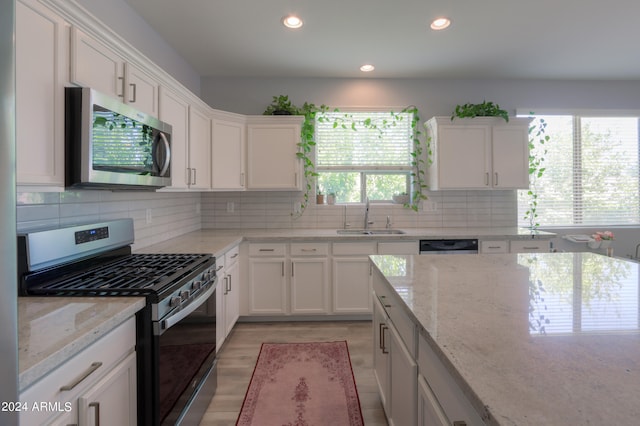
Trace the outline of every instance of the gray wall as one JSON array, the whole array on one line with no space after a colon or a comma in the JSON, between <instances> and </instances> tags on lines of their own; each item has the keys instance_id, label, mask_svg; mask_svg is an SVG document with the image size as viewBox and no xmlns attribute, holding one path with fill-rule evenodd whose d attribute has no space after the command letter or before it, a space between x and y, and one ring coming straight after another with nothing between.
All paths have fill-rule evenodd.
<instances>
[{"instance_id":1,"label":"gray wall","mask_svg":"<svg viewBox=\"0 0 640 426\"><path fill-rule=\"evenodd\" d=\"M127 41L195 94L200 95L200 77L194 69L152 28L123 0L78 0L76 1Z\"/></svg>"},{"instance_id":2,"label":"gray wall","mask_svg":"<svg viewBox=\"0 0 640 426\"><path fill-rule=\"evenodd\" d=\"M450 115L456 104L479 103L484 100L496 102L503 108L513 114L517 108L622 109L640 110L640 81L572 81L550 80L497 80L475 79L350 79L288 78L204 78L201 84L201 98L215 108L245 114L261 114L274 95L287 94L296 105L308 101L317 105L325 104L331 107L362 106L417 106L425 120L435 115Z\"/></svg>"}]
</instances>

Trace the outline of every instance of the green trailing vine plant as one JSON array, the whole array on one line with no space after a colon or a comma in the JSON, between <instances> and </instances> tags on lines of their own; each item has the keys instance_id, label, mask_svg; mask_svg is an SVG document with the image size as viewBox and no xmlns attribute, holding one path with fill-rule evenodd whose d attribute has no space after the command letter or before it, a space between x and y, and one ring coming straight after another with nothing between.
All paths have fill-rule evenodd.
<instances>
[{"instance_id":1,"label":"green trailing vine plant","mask_svg":"<svg viewBox=\"0 0 640 426\"><path fill-rule=\"evenodd\" d=\"M481 104L474 104L468 103L461 105L457 105L451 117L451 121L457 118L489 117L502 117L507 123L509 120L509 116L507 111L499 107L499 105L489 101L483 101Z\"/></svg>"},{"instance_id":2,"label":"green trailing vine plant","mask_svg":"<svg viewBox=\"0 0 640 426\"><path fill-rule=\"evenodd\" d=\"M528 207L524 215L524 219L528 221L530 229L534 230L539 227L538 216L538 203L537 182L543 175L546 169L544 165L545 159L547 152L546 143L550 141L550 136L546 134L547 123L544 119L540 118L533 121L529 127L529 189L527 190L528 200Z\"/></svg>"},{"instance_id":3,"label":"green trailing vine plant","mask_svg":"<svg viewBox=\"0 0 640 426\"><path fill-rule=\"evenodd\" d=\"M379 137L383 136L385 129L395 126L401 121L405 119L403 114L409 114L411 120L410 124L412 132L412 145L411 160L412 170L410 174L412 182L411 200L403 206L418 212L420 202L427 199L425 192L428 188L426 181L425 167L431 163L431 154L430 139L424 145L422 142L422 133L419 129L420 116L417 107L413 106L406 107L398 113L390 111L391 120L385 119L380 122L369 118L359 121L354 118L352 114L346 113L330 118L325 115L330 109L325 105L316 106L315 104L305 102L302 107L297 107L291 103L286 95L274 96L272 104L264 111L264 115L282 114L274 112L285 110L292 115L303 115L305 119L302 125L300 142L298 144L299 150L296 156L302 161L305 183L303 197L299 211L291 214L300 217L307 207L318 176L313 159L313 153L315 145L315 122L327 122L333 119L332 128L351 129L356 132L359 126L378 131ZM337 108L331 112L340 112Z\"/></svg>"}]
</instances>

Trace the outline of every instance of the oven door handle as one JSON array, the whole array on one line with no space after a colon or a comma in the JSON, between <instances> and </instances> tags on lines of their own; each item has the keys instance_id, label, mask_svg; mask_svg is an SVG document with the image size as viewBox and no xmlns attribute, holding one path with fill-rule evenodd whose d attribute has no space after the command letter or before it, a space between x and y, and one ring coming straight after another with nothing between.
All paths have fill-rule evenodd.
<instances>
[{"instance_id":1,"label":"oven door handle","mask_svg":"<svg viewBox=\"0 0 640 426\"><path fill-rule=\"evenodd\" d=\"M194 311L208 299L214 293L215 289L215 285L212 285L208 290L186 306L185 308L176 313L172 315L168 318L162 321L161 333L170 328L177 323L183 319Z\"/></svg>"}]
</instances>

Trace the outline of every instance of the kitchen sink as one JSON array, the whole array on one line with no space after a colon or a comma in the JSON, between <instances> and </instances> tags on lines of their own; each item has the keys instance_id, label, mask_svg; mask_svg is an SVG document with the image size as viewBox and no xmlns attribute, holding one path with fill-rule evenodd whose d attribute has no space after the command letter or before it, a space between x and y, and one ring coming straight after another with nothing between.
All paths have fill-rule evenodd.
<instances>
[{"instance_id":1,"label":"kitchen sink","mask_svg":"<svg viewBox=\"0 0 640 426\"><path fill-rule=\"evenodd\" d=\"M395 229L375 229L371 230L359 229L341 229L336 232L341 235L398 235L405 234L405 232L401 230Z\"/></svg>"}]
</instances>

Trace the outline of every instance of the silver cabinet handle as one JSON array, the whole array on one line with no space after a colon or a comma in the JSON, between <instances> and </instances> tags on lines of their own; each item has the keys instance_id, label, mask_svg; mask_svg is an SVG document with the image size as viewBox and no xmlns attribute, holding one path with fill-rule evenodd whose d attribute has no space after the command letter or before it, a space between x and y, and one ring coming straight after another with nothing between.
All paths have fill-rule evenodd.
<instances>
[{"instance_id":1,"label":"silver cabinet handle","mask_svg":"<svg viewBox=\"0 0 640 426\"><path fill-rule=\"evenodd\" d=\"M234 254L229 258L234 259L239 256L239 253L236 253Z\"/></svg>"},{"instance_id":2,"label":"silver cabinet handle","mask_svg":"<svg viewBox=\"0 0 640 426\"><path fill-rule=\"evenodd\" d=\"M186 177L186 181L187 185L191 185L191 168L186 168L186 173L187 173Z\"/></svg>"},{"instance_id":3,"label":"silver cabinet handle","mask_svg":"<svg viewBox=\"0 0 640 426\"><path fill-rule=\"evenodd\" d=\"M388 328L385 324L381 324L381 335L382 353L384 354L388 354L389 352L390 351L386 350L386 344L384 336L385 336L384 331L387 330L388 330Z\"/></svg>"},{"instance_id":4,"label":"silver cabinet handle","mask_svg":"<svg viewBox=\"0 0 640 426\"><path fill-rule=\"evenodd\" d=\"M84 380L100 367L102 366L102 362L93 362L86 371L81 374L77 377L69 384L61 387L59 391L69 391L73 389L80 383Z\"/></svg>"},{"instance_id":5,"label":"silver cabinet handle","mask_svg":"<svg viewBox=\"0 0 640 426\"><path fill-rule=\"evenodd\" d=\"M121 93L119 94L116 95L124 99L125 86L124 77L117 77L120 83Z\"/></svg>"},{"instance_id":6,"label":"silver cabinet handle","mask_svg":"<svg viewBox=\"0 0 640 426\"><path fill-rule=\"evenodd\" d=\"M272 248L262 248L258 250L260 251L258 252L272 252L276 250Z\"/></svg>"},{"instance_id":7,"label":"silver cabinet handle","mask_svg":"<svg viewBox=\"0 0 640 426\"><path fill-rule=\"evenodd\" d=\"M191 169L193 170L193 183L191 184L196 185L197 181L197 169L195 168Z\"/></svg>"},{"instance_id":8,"label":"silver cabinet handle","mask_svg":"<svg viewBox=\"0 0 640 426\"><path fill-rule=\"evenodd\" d=\"M285 277L285 263L283 260L281 263L282 267L281 268L281 276Z\"/></svg>"},{"instance_id":9,"label":"silver cabinet handle","mask_svg":"<svg viewBox=\"0 0 640 426\"><path fill-rule=\"evenodd\" d=\"M216 268L216 272L220 271L222 268L223 270L223 267L225 266L221 265Z\"/></svg>"},{"instance_id":10,"label":"silver cabinet handle","mask_svg":"<svg viewBox=\"0 0 640 426\"><path fill-rule=\"evenodd\" d=\"M485 174L485 186L488 186L489 184L489 174L487 171Z\"/></svg>"},{"instance_id":11,"label":"silver cabinet handle","mask_svg":"<svg viewBox=\"0 0 640 426\"><path fill-rule=\"evenodd\" d=\"M466 421L454 421L452 425L453 426L465 426L467 425Z\"/></svg>"},{"instance_id":12,"label":"silver cabinet handle","mask_svg":"<svg viewBox=\"0 0 640 426\"><path fill-rule=\"evenodd\" d=\"M240 174L240 186L243 187L245 186L245 174L244 172Z\"/></svg>"},{"instance_id":13,"label":"silver cabinet handle","mask_svg":"<svg viewBox=\"0 0 640 426\"><path fill-rule=\"evenodd\" d=\"M137 96L136 95L136 84L132 83L129 84L129 85L132 89L132 98L128 101L131 103L135 103L136 101Z\"/></svg>"},{"instance_id":14,"label":"silver cabinet handle","mask_svg":"<svg viewBox=\"0 0 640 426\"><path fill-rule=\"evenodd\" d=\"M292 261L291 264L291 277L294 277L294 263L296 263Z\"/></svg>"},{"instance_id":15,"label":"silver cabinet handle","mask_svg":"<svg viewBox=\"0 0 640 426\"><path fill-rule=\"evenodd\" d=\"M315 252L318 250L315 248L308 249L306 248L302 248L301 251L304 252Z\"/></svg>"},{"instance_id":16,"label":"silver cabinet handle","mask_svg":"<svg viewBox=\"0 0 640 426\"><path fill-rule=\"evenodd\" d=\"M498 186L498 172L495 172L494 175L494 186Z\"/></svg>"},{"instance_id":17,"label":"silver cabinet handle","mask_svg":"<svg viewBox=\"0 0 640 426\"><path fill-rule=\"evenodd\" d=\"M100 403L98 402L93 402L87 405L90 407L93 407L95 410L95 426L100 426Z\"/></svg>"},{"instance_id":18,"label":"silver cabinet handle","mask_svg":"<svg viewBox=\"0 0 640 426\"><path fill-rule=\"evenodd\" d=\"M224 279L224 295L227 295L228 293L228 276L225 276Z\"/></svg>"}]
</instances>

